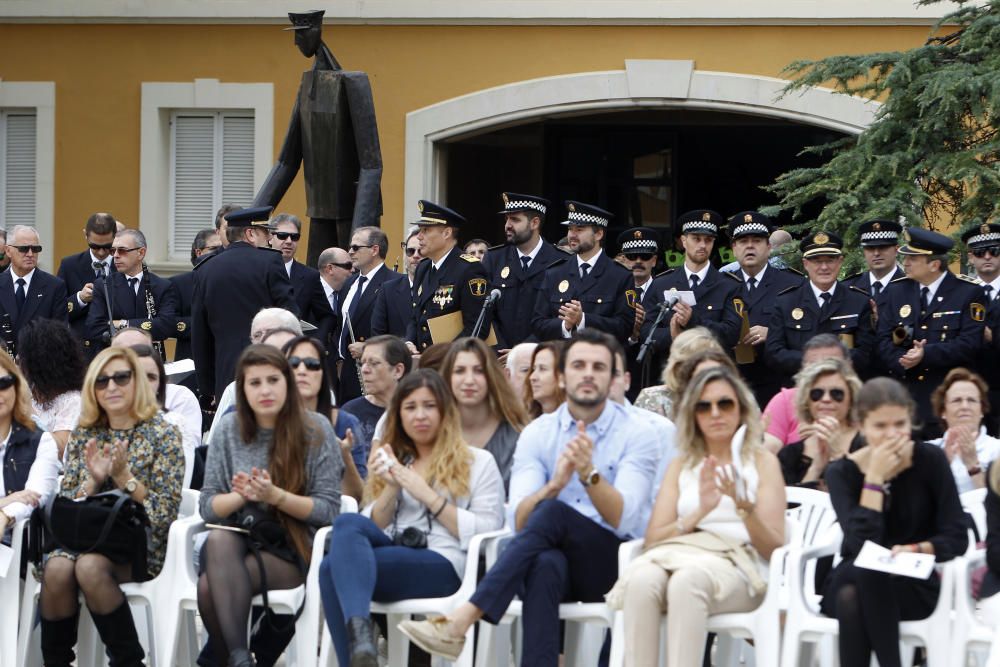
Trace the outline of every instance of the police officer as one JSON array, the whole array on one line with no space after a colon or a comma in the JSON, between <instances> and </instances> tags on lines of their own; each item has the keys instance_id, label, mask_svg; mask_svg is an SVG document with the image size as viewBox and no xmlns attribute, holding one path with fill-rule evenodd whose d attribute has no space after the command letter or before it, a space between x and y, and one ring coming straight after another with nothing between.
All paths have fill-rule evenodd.
<instances>
[{"instance_id":1,"label":"police officer","mask_svg":"<svg viewBox=\"0 0 1000 667\"><path fill-rule=\"evenodd\" d=\"M976 224L961 236L968 249L967 260L975 270L976 278L982 286L984 302L987 308L985 342L988 347L993 350L1000 349L1000 331L997 327L1000 323L1000 285L1000 223ZM981 356L976 370L983 375L990 387L989 394L990 411L985 422L991 434L996 435L1000 430L1000 358L995 354Z\"/></svg>"},{"instance_id":2,"label":"police officer","mask_svg":"<svg viewBox=\"0 0 1000 667\"><path fill-rule=\"evenodd\" d=\"M791 385L793 375L800 369L803 345L812 337L821 333L832 333L837 335L851 351L851 360L856 371L861 372L867 367L873 344L872 311L867 293L855 287L848 287L837 279L843 263L843 240L833 232L819 231L804 237L800 243L804 268L809 279L799 286L787 288L779 293L771 318L765 345L767 362L787 387Z\"/></svg>"},{"instance_id":3,"label":"police officer","mask_svg":"<svg viewBox=\"0 0 1000 667\"><path fill-rule=\"evenodd\" d=\"M904 274L896 262L898 250L898 239L903 227L899 223L891 220L878 219L865 222L858 226L859 241L865 258L867 270L845 278L843 282L850 286L855 286L865 291L878 302L890 282Z\"/></svg>"},{"instance_id":4,"label":"police officer","mask_svg":"<svg viewBox=\"0 0 1000 667\"><path fill-rule=\"evenodd\" d=\"M777 295L784 290L800 286L803 282L803 276L793 269L772 267L769 262L771 247L769 238L774 230L770 217L756 211L744 211L729 218L728 231L738 266L734 272L723 274L740 282L740 290L734 302L741 319L741 328L739 341L734 349L736 362L740 371L753 391L759 405L763 407L781 389L781 379L769 366L765 358L765 346Z\"/></svg>"},{"instance_id":5,"label":"police officer","mask_svg":"<svg viewBox=\"0 0 1000 667\"><path fill-rule=\"evenodd\" d=\"M903 233L904 245L899 248L906 276L890 284L878 323L878 354L891 375L904 381L917 403L919 413L924 419L923 438L932 438L941 435L941 423L932 415L930 395L951 368L974 363L983 346L986 306L982 287L969 280L957 277L947 269L947 254L955 243L949 237L924 229L910 228Z\"/></svg>"},{"instance_id":6,"label":"police officer","mask_svg":"<svg viewBox=\"0 0 1000 667\"><path fill-rule=\"evenodd\" d=\"M418 352L433 343L450 342L450 340L432 340L429 320L457 312L461 313L461 331L452 338L471 336L490 290L486 271L479 259L474 256L462 253L456 248L459 228L467 222L465 218L451 209L422 199L418 204L421 218L415 223L419 226L418 238L421 254L424 258L418 266L414 275L413 319L407 330L406 339ZM479 333L480 337L486 339L490 330L490 317L488 312Z\"/></svg>"},{"instance_id":7,"label":"police officer","mask_svg":"<svg viewBox=\"0 0 1000 667\"><path fill-rule=\"evenodd\" d=\"M592 328L605 332L623 341L631 334L635 320L635 294L630 273L605 253L602 246L612 214L596 206L575 201L566 201L567 217L561 224L566 227L569 247L575 255L563 259L546 270L536 298L532 322L533 333L540 340L568 338L577 330Z\"/></svg>"},{"instance_id":8,"label":"police officer","mask_svg":"<svg viewBox=\"0 0 1000 667\"><path fill-rule=\"evenodd\" d=\"M195 285L192 301L192 350L202 400L220 396L227 384L233 380L237 358L248 343L252 318L264 307L281 307L298 314L290 280L279 252L267 247L271 232L267 221L272 207L264 206L233 211L225 216L228 246L224 252L211 255L195 266Z\"/></svg>"},{"instance_id":9,"label":"police officer","mask_svg":"<svg viewBox=\"0 0 1000 667\"><path fill-rule=\"evenodd\" d=\"M502 295L493 310L495 330L500 350L509 349L522 342L533 340L531 324L536 295L546 269L558 260L565 259L565 255L541 237L541 230L550 204L548 200L532 195L504 192L502 196L504 209L497 214L504 216L505 245L490 249L483 260L491 287L501 289Z\"/></svg>"},{"instance_id":10,"label":"police officer","mask_svg":"<svg viewBox=\"0 0 1000 667\"><path fill-rule=\"evenodd\" d=\"M665 271L653 280L642 335L644 341L653 326L665 293L674 292L692 292L696 303L693 307L683 301L676 301L653 335L653 349L663 360L667 357L674 337L685 329L697 326L704 326L712 331L726 350L738 343L741 324L733 299L737 297L740 287L733 277L722 274L708 262L724 221L720 214L712 210L698 209L683 214L677 219L681 229L680 240L685 254L683 266Z\"/></svg>"},{"instance_id":11,"label":"police officer","mask_svg":"<svg viewBox=\"0 0 1000 667\"><path fill-rule=\"evenodd\" d=\"M653 377L657 370L652 363L652 355L646 356L641 364L636 358L641 346L641 329L645 316L645 307L652 299L652 275L657 263L659 254L659 235L655 230L648 227L637 227L623 231L617 238L619 250L618 260L632 273L632 288L635 292L636 312L635 322L626 349L627 365L632 382L626 393L629 400L634 400L642 388L659 382Z\"/></svg>"}]
</instances>

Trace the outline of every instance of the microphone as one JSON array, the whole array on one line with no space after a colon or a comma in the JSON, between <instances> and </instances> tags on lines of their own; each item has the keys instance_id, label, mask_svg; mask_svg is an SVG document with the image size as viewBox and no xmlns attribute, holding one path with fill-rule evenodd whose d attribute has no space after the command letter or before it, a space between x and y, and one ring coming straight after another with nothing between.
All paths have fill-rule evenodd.
<instances>
[{"instance_id":1,"label":"microphone","mask_svg":"<svg viewBox=\"0 0 1000 667\"><path fill-rule=\"evenodd\" d=\"M500 299L502 295L501 289L494 288L488 296L486 300L486 305L491 305Z\"/></svg>"},{"instance_id":2,"label":"microphone","mask_svg":"<svg viewBox=\"0 0 1000 667\"><path fill-rule=\"evenodd\" d=\"M653 342L654 334L666 315L680 299L680 295L675 292L671 291L664 294L664 301L657 306L657 316L645 340L642 344L636 358L637 362L642 363L646 356L648 350Z\"/></svg>"},{"instance_id":3,"label":"microphone","mask_svg":"<svg viewBox=\"0 0 1000 667\"><path fill-rule=\"evenodd\" d=\"M664 311L671 309L675 305L680 301L680 297L677 293L673 292L669 292L665 297L663 302L659 303L659 308Z\"/></svg>"},{"instance_id":4,"label":"microphone","mask_svg":"<svg viewBox=\"0 0 1000 667\"><path fill-rule=\"evenodd\" d=\"M484 301L483 305L471 334L474 337L479 337L485 322L485 317L487 312L502 295L501 290L494 288Z\"/></svg>"}]
</instances>

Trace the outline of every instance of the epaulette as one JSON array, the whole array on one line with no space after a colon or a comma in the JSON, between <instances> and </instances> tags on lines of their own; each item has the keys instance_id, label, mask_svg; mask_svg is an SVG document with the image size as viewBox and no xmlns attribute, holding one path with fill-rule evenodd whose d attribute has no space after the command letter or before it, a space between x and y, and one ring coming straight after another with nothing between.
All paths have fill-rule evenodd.
<instances>
[{"instance_id":1,"label":"epaulette","mask_svg":"<svg viewBox=\"0 0 1000 667\"><path fill-rule=\"evenodd\" d=\"M667 275L675 271L677 269L675 268L669 268L664 271L652 277L654 278L658 278L662 276Z\"/></svg>"},{"instance_id":2,"label":"epaulette","mask_svg":"<svg viewBox=\"0 0 1000 667\"><path fill-rule=\"evenodd\" d=\"M737 282L742 284L742 276L737 274L737 272L733 271L719 271L720 274L728 277L732 279Z\"/></svg>"},{"instance_id":3,"label":"epaulette","mask_svg":"<svg viewBox=\"0 0 1000 667\"><path fill-rule=\"evenodd\" d=\"M565 247L556 245L555 248L560 251L565 253L568 255L575 255L574 251L569 248L570 247Z\"/></svg>"},{"instance_id":4,"label":"epaulette","mask_svg":"<svg viewBox=\"0 0 1000 667\"><path fill-rule=\"evenodd\" d=\"M547 270L562 264L568 261L568 258L560 258L553 261L544 268Z\"/></svg>"},{"instance_id":5,"label":"epaulette","mask_svg":"<svg viewBox=\"0 0 1000 667\"><path fill-rule=\"evenodd\" d=\"M481 260L474 255L465 253L463 253L459 256L463 259L468 262L478 262Z\"/></svg>"},{"instance_id":6,"label":"epaulette","mask_svg":"<svg viewBox=\"0 0 1000 667\"><path fill-rule=\"evenodd\" d=\"M842 281L843 282L849 281L850 280L854 280L858 278L866 272L862 271L845 277Z\"/></svg>"},{"instance_id":7,"label":"epaulette","mask_svg":"<svg viewBox=\"0 0 1000 667\"><path fill-rule=\"evenodd\" d=\"M488 247L487 251L494 251L502 249L507 247L509 245L505 243L502 244L500 244L493 246Z\"/></svg>"},{"instance_id":8,"label":"epaulette","mask_svg":"<svg viewBox=\"0 0 1000 667\"><path fill-rule=\"evenodd\" d=\"M850 285L847 289L852 290L862 294L871 299L871 294L867 291L861 288L854 285Z\"/></svg>"},{"instance_id":9,"label":"epaulette","mask_svg":"<svg viewBox=\"0 0 1000 667\"><path fill-rule=\"evenodd\" d=\"M800 277L805 277L804 273L792 267L790 267L786 266L781 269L782 270L790 272Z\"/></svg>"},{"instance_id":10,"label":"epaulette","mask_svg":"<svg viewBox=\"0 0 1000 667\"><path fill-rule=\"evenodd\" d=\"M777 293L779 296L791 291L799 289L800 285L794 285L786 288L782 290Z\"/></svg>"},{"instance_id":11,"label":"epaulette","mask_svg":"<svg viewBox=\"0 0 1000 667\"><path fill-rule=\"evenodd\" d=\"M910 280L910 279L907 275L903 275L890 281L890 285L891 284L906 280Z\"/></svg>"},{"instance_id":12,"label":"epaulette","mask_svg":"<svg viewBox=\"0 0 1000 667\"><path fill-rule=\"evenodd\" d=\"M215 257L220 253L214 252L210 254L203 256L199 258L197 264L194 265L193 269L196 270L201 267L214 257Z\"/></svg>"},{"instance_id":13,"label":"epaulette","mask_svg":"<svg viewBox=\"0 0 1000 667\"><path fill-rule=\"evenodd\" d=\"M956 277L963 281L971 283L976 285L981 286L985 284L982 280L976 277L970 276L963 274L956 274Z\"/></svg>"}]
</instances>

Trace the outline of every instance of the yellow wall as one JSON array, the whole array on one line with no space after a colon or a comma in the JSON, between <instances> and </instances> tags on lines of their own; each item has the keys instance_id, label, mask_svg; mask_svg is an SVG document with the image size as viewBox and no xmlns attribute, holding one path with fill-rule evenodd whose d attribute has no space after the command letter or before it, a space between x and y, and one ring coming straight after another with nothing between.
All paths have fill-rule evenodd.
<instances>
[{"instance_id":1,"label":"yellow wall","mask_svg":"<svg viewBox=\"0 0 1000 667\"><path fill-rule=\"evenodd\" d=\"M433 103L486 88L532 78L578 72L623 69L625 59L692 59L698 69L775 76L791 60L836 54L905 49L924 43L927 27L623 26L327 26L324 30L325 41L345 68L366 70L372 79L384 162L384 223L396 244L400 217L415 218L415 202L402 202L405 113ZM52 261L83 248L80 231L88 214L106 209L131 226L137 223L139 206L140 87L142 82L190 82L197 78L215 78L224 83L267 82L275 83L275 156L283 138L301 72L308 64L294 47L291 34L278 25L0 25L0 79L8 81L56 81L55 247ZM301 177L293 185L279 209L304 216L305 203Z\"/></svg>"}]
</instances>

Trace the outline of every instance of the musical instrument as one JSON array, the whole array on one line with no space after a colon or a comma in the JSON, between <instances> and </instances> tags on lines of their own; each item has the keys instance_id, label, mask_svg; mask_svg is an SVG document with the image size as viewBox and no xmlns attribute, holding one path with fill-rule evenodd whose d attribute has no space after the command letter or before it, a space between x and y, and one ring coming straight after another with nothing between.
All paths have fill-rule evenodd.
<instances>
[{"instance_id":1,"label":"musical instrument","mask_svg":"<svg viewBox=\"0 0 1000 667\"><path fill-rule=\"evenodd\" d=\"M349 340L351 344L355 343L356 341L351 320L349 313L345 311L345 325L347 329ZM366 395L365 384L362 376L361 365L357 359L355 363L356 372L361 390L363 396Z\"/></svg>"},{"instance_id":2,"label":"musical instrument","mask_svg":"<svg viewBox=\"0 0 1000 667\"><path fill-rule=\"evenodd\" d=\"M5 349L12 359L16 358L16 347L11 319L9 314L5 313L3 316L2 322L0 322L0 333L2 333Z\"/></svg>"},{"instance_id":3,"label":"musical instrument","mask_svg":"<svg viewBox=\"0 0 1000 667\"><path fill-rule=\"evenodd\" d=\"M145 289L145 304L147 312L147 317L151 322L157 315L156 306L151 287L149 270L144 261L142 265L143 273L143 282ZM165 347L163 341L157 341L153 340L152 347L157 351L160 356L161 360L166 361Z\"/></svg>"}]
</instances>

